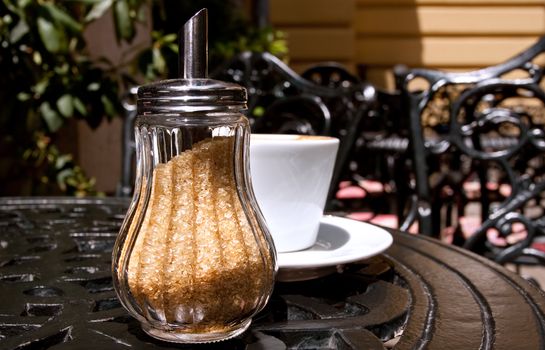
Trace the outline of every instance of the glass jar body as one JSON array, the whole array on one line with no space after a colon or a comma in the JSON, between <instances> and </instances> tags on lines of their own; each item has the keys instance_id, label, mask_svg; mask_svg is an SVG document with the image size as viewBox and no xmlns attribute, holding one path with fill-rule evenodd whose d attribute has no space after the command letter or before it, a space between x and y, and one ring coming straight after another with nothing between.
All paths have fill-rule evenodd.
<instances>
[{"instance_id":1,"label":"glass jar body","mask_svg":"<svg viewBox=\"0 0 545 350\"><path fill-rule=\"evenodd\" d=\"M197 111L172 115L144 115L137 118L135 129L137 156L137 171L134 195L114 248L113 257L114 286L121 302L130 313L140 321L144 330L151 335L162 340L191 343L217 341L237 335L247 329L253 315L263 308L272 292L276 267L275 249L253 195L248 168L249 127L247 120L241 113Z\"/></svg>"}]
</instances>

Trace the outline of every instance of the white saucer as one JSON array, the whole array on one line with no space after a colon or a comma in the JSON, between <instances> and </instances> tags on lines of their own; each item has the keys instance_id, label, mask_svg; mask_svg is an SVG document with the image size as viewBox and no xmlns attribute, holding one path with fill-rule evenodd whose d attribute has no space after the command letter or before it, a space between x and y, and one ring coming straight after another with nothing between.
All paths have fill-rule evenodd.
<instances>
[{"instance_id":1,"label":"white saucer","mask_svg":"<svg viewBox=\"0 0 545 350\"><path fill-rule=\"evenodd\" d=\"M384 251L392 244L393 239L390 233L383 229L374 225L354 220L332 216L324 216L321 221L317 241L313 247L305 250L277 254L279 270L276 280L285 281L295 281L315 278L335 271L337 266L371 257Z\"/></svg>"}]
</instances>

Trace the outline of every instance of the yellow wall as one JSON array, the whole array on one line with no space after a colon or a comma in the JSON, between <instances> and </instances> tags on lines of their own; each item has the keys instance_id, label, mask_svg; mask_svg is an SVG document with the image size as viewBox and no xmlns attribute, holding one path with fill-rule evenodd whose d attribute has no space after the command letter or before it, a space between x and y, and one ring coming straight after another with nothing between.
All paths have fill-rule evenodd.
<instances>
[{"instance_id":1,"label":"yellow wall","mask_svg":"<svg viewBox=\"0 0 545 350\"><path fill-rule=\"evenodd\" d=\"M500 63L528 47L540 36L545 34L545 0L349 0L270 0L270 17L272 25L288 33L290 52L290 65L299 71L316 62L331 60L345 64L354 72L363 64L369 81L388 89L394 87L390 69L394 64L401 63L414 67L427 67L451 70L470 70Z\"/></svg>"}]
</instances>

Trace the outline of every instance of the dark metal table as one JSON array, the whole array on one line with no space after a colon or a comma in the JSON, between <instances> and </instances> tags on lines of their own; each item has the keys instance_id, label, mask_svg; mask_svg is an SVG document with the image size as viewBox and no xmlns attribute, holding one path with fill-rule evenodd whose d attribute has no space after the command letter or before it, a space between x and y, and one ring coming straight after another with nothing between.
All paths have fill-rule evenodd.
<instances>
[{"instance_id":1,"label":"dark metal table","mask_svg":"<svg viewBox=\"0 0 545 350\"><path fill-rule=\"evenodd\" d=\"M413 236L392 230L394 245L383 254L372 259L345 266L343 271L310 281L276 284L274 294L265 310L256 317L250 330L238 338L212 345L183 346L159 342L145 335L135 320L128 316L117 300L111 284L110 267L111 249L128 203L122 199L16 198L0 198L0 349L169 349L178 348L255 349L539 349L545 349L545 295L541 290L503 268L473 254L422 236Z\"/></svg>"}]
</instances>

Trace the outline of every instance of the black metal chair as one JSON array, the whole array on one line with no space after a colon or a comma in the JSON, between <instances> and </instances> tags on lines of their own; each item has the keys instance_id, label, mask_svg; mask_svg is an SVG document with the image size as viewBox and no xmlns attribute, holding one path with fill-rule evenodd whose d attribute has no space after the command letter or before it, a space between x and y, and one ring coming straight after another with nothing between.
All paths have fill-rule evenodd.
<instances>
[{"instance_id":1,"label":"black metal chair","mask_svg":"<svg viewBox=\"0 0 545 350\"><path fill-rule=\"evenodd\" d=\"M514 262L545 263L545 253L539 246L545 232L545 95L543 88L543 67L539 62L545 51L545 37L521 54L499 65L467 73L450 73L425 69L397 70L397 76L409 113L411 137L410 142L414 172L414 205L408 215L404 228L413 220L418 220L420 232L427 235L451 235L456 243L501 263ZM462 225L473 213L477 215L477 225L472 232L464 232Z\"/></svg>"},{"instance_id":2,"label":"black metal chair","mask_svg":"<svg viewBox=\"0 0 545 350\"><path fill-rule=\"evenodd\" d=\"M239 55L211 74L212 78L234 82L246 87L248 94L248 109L247 113L253 132L284 133L315 135L326 135L338 137L341 142L330 198L334 197L334 191L340 179L356 137L359 123L367 114L376 97L373 87L360 81L340 66L332 64L314 68L307 75L308 79L298 75L279 59L267 53L255 53L247 52ZM122 178L116 194L126 196L131 194L133 180L134 156L133 126L136 113L134 102L135 89L125 97L124 105L126 112L125 118ZM315 81L318 73L323 78L324 68L329 80Z\"/></svg>"},{"instance_id":3,"label":"black metal chair","mask_svg":"<svg viewBox=\"0 0 545 350\"><path fill-rule=\"evenodd\" d=\"M128 197L132 195L136 171L135 168L135 152L136 148L134 132L134 125L137 114L136 101L137 87L133 87L122 97L122 105L124 112L123 118L122 139L122 158L121 177L116 189L115 195L119 197Z\"/></svg>"},{"instance_id":4,"label":"black metal chair","mask_svg":"<svg viewBox=\"0 0 545 350\"><path fill-rule=\"evenodd\" d=\"M397 159L406 155L408 139L408 124L401 128L399 121L402 97L397 93L390 94L379 90L348 72L343 66L333 62L326 62L309 68L299 76L277 58L267 53L254 53L246 52L236 57L212 75L218 79L236 82L247 88L249 96L248 116L252 124L252 132L312 134L333 136L339 138L341 142L328 202L327 210L347 212L366 210L373 215L383 212L395 214L396 206L392 199L399 199L396 195L397 171L396 166L403 163ZM352 198L338 198L340 184L358 188L366 195L357 195ZM369 180L379 184L386 184L390 191L373 194L364 185Z\"/></svg>"},{"instance_id":5,"label":"black metal chair","mask_svg":"<svg viewBox=\"0 0 545 350\"><path fill-rule=\"evenodd\" d=\"M341 140L326 209L331 212L339 212L357 219L393 226L397 225L407 185L405 180L406 168L400 167L407 160L408 124L402 125L401 97L400 93L387 93L376 89L371 85L361 81L336 62L328 62L314 66L299 75L276 57L267 53L257 53L245 52L237 56L211 74L212 78L234 82L246 87L248 94L248 115L253 133L281 133L334 136ZM125 112L122 177L116 194L120 196L131 196L134 179L134 145L133 126L136 115L134 103L136 89L132 89L124 100Z\"/></svg>"}]
</instances>

